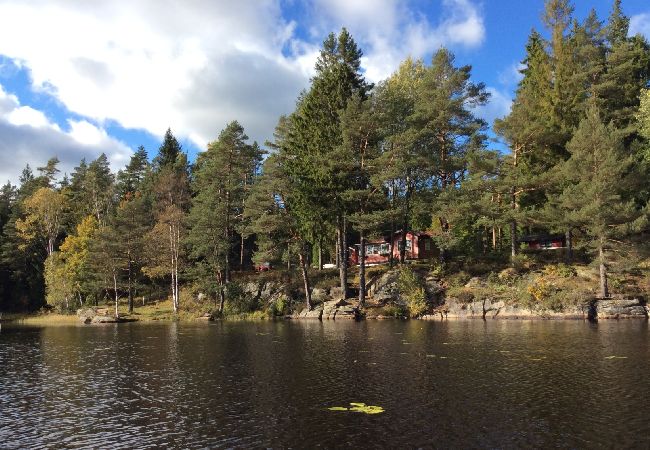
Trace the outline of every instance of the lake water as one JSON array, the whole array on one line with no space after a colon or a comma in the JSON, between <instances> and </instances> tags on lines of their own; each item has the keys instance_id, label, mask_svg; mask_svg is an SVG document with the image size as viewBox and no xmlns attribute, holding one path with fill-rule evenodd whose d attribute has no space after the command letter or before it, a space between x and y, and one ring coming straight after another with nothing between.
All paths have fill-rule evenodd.
<instances>
[{"instance_id":1,"label":"lake water","mask_svg":"<svg viewBox=\"0 0 650 450\"><path fill-rule=\"evenodd\" d=\"M579 321L477 321L433 323L417 321L301 322L232 322L204 324L138 324L32 327L3 325L0 331L0 448L68 447L155 448L244 447L444 447L650 447L650 332L647 321L602 322L595 324ZM336 406L348 406L351 401L384 407L385 413L375 415L327 409Z\"/></svg>"}]
</instances>

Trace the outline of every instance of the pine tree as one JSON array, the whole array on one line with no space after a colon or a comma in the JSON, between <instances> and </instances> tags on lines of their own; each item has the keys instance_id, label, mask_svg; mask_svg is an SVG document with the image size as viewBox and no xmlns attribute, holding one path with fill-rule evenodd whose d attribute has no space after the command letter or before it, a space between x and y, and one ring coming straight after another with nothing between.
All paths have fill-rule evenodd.
<instances>
[{"instance_id":1,"label":"pine tree","mask_svg":"<svg viewBox=\"0 0 650 450\"><path fill-rule=\"evenodd\" d=\"M626 152L619 134L611 124L604 125L594 101L588 107L586 117L580 124L568 146L571 156L561 167L569 183L557 199L557 207L575 227L583 230L586 237L585 244L596 253L600 275L600 296L604 298L609 296L607 277L614 250L620 250L621 239L647 227L647 212L639 208L633 197L641 181L636 171L634 158Z\"/></svg>"},{"instance_id":2,"label":"pine tree","mask_svg":"<svg viewBox=\"0 0 650 450\"><path fill-rule=\"evenodd\" d=\"M428 173L424 173L432 185L443 192L449 189L454 189L462 180L466 171L468 153L474 149L481 148L486 138L483 133L486 126L485 122L474 114L470 108L485 105L488 100L489 94L482 83L476 84L470 81L471 66L454 67L454 56L447 49L442 49L434 54L431 66L426 69L422 82L419 87L414 110L409 121L415 133L414 141L420 153L422 165ZM447 245L445 241L449 233L450 225L447 218L438 216L441 233L438 239L443 261ZM406 228L402 234L402 252L406 251Z\"/></svg>"},{"instance_id":3,"label":"pine tree","mask_svg":"<svg viewBox=\"0 0 650 450\"><path fill-rule=\"evenodd\" d=\"M231 281L232 255L235 245L235 231L243 229L244 215L243 208L248 186L254 176L262 155L259 146L248 144L246 135L242 126L234 120L221 132L218 139L208 145L208 150L200 155L194 169L195 180L193 184L194 196L189 217L191 226L187 240L191 248L191 256L201 263L203 270L216 278L220 287L221 301L220 312L223 312L224 296L224 287Z\"/></svg>"},{"instance_id":4,"label":"pine tree","mask_svg":"<svg viewBox=\"0 0 650 450\"><path fill-rule=\"evenodd\" d=\"M379 175L382 169L379 163L379 134L378 125L371 100L362 100L358 95L349 100L346 110L341 117L341 125L343 133L343 143L335 154L340 165L340 170L350 175L350 184L347 190L340 195L347 204L350 222L360 234L359 261L359 307L364 305L366 294L365 262L366 240L368 235L381 229L385 219L384 209L385 205L382 179Z\"/></svg>"},{"instance_id":5,"label":"pine tree","mask_svg":"<svg viewBox=\"0 0 650 450\"><path fill-rule=\"evenodd\" d=\"M386 221L390 223L390 236L394 235L397 229L396 221L405 232L409 230L412 219L413 202L420 196L425 194L427 176L422 170L426 165L422 159L422 154L416 142L410 120L415 111L415 105L426 69L422 61L408 58L399 66L396 72L384 82L379 85L374 94L376 105L376 116L378 123L382 150L378 164L382 168L379 182L388 187L389 205ZM393 265L393 239L390 238L390 264ZM400 261L404 263L404 252L400 251Z\"/></svg>"},{"instance_id":6,"label":"pine tree","mask_svg":"<svg viewBox=\"0 0 650 450\"><path fill-rule=\"evenodd\" d=\"M286 161L282 152L272 154L265 160L261 177L253 186L246 202L244 213L249 222L247 231L257 237L257 249L253 259L259 263L279 261L285 252L298 255L300 269L303 281L305 296L305 302L307 310L312 310L311 288L306 255L309 231L309 225L301 222L301 216L293 212L292 206L298 192L292 178L286 173ZM282 149L285 129L281 120L276 131L275 145Z\"/></svg>"}]
</instances>

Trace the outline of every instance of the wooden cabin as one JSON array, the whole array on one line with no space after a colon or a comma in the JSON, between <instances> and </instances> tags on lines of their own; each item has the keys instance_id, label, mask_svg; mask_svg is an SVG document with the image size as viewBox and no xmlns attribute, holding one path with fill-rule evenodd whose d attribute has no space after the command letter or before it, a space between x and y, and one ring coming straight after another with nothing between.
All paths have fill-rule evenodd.
<instances>
[{"instance_id":1,"label":"wooden cabin","mask_svg":"<svg viewBox=\"0 0 650 450\"><path fill-rule=\"evenodd\" d=\"M535 234L531 235L523 236L517 241L526 244L529 249L538 250L546 250L566 247L566 239L565 235L559 234L555 235L541 234Z\"/></svg>"},{"instance_id":2,"label":"wooden cabin","mask_svg":"<svg viewBox=\"0 0 650 450\"><path fill-rule=\"evenodd\" d=\"M431 259L437 255L431 235L424 232L419 232L409 231L406 235L406 249L405 258L408 260ZM390 236L382 239L369 241L366 244L366 265L388 263L390 259ZM402 242L402 232L398 231L392 236L393 246L393 256L394 260L398 260L400 255L400 250ZM360 244L357 244L350 249L349 261L351 265L359 265Z\"/></svg>"}]
</instances>

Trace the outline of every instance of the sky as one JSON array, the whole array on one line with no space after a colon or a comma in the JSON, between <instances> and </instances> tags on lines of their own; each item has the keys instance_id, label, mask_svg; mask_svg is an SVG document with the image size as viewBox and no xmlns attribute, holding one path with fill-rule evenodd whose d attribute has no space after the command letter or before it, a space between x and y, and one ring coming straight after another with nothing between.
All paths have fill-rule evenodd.
<instances>
[{"instance_id":1,"label":"sky","mask_svg":"<svg viewBox=\"0 0 650 450\"><path fill-rule=\"evenodd\" d=\"M153 158L168 127L193 159L232 119L241 122L250 138L263 144L271 135L280 115L291 113L300 91L308 87L321 43L328 33L347 27L364 53L361 65L368 81L377 82L387 78L408 55L429 62L434 51L444 46L455 54L457 65L472 64L472 81L485 83L492 96L490 103L475 112L489 122L508 113L517 83L526 40L532 28L541 29L542 0L137 0L0 0L0 181L16 183L25 164L37 169L53 156L59 157L61 173L70 173L83 157L89 162L105 152L114 171L124 167L133 151L142 144ZM650 39L650 3L646 0L623 0L623 10L631 19L631 34L641 33ZM575 17L582 20L593 6L604 21L611 7L611 0L575 1Z\"/></svg>"}]
</instances>

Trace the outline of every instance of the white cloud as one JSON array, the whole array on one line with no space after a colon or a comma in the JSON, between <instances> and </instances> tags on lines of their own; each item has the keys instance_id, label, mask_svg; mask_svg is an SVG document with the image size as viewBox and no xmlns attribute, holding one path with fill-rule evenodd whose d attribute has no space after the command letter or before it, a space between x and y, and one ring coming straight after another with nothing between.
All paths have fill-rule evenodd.
<instances>
[{"instance_id":1,"label":"white cloud","mask_svg":"<svg viewBox=\"0 0 650 450\"><path fill-rule=\"evenodd\" d=\"M56 124L51 124L43 112L34 109L28 106L20 106L9 112L6 116L6 120L10 123L17 126L26 125L36 128L49 127L59 128Z\"/></svg>"},{"instance_id":2,"label":"white cloud","mask_svg":"<svg viewBox=\"0 0 650 450\"><path fill-rule=\"evenodd\" d=\"M489 86L485 88L491 95L490 99L488 104L476 108L476 114L490 125L492 125L495 119L504 117L510 112L512 105L512 98L509 93Z\"/></svg>"},{"instance_id":3,"label":"white cloud","mask_svg":"<svg viewBox=\"0 0 650 450\"><path fill-rule=\"evenodd\" d=\"M523 75L521 72L526 66L520 62L515 62L502 71L498 75L498 79L501 84L506 87L512 87L516 85L523 79Z\"/></svg>"},{"instance_id":4,"label":"white cloud","mask_svg":"<svg viewBox=\"0 0 650 450\"><path fill-rule=\"evenodd\" d=\"M630 23L629 34L632 36L637 34L641 34L650 40L650 13L640 13L642 14L635 15L630 18Z\"/></svg>"},{"instance_id":5,"label":"white cloud","mask_svg":"<svg viewBox=\"0 0 650 450\"><path fill-rule=\"evenodd\" d=\"M252 138L262 141L270 137L279 115L291 112L299 92L307 86L323 35L346 24L366 53L362 62L369 80L376 82L390 75L406 56L423 57L443 45L474 47L484 42L485 30L480 9L469 0L443 0L438 21L430 21L428 11L413 11L404 0L313 0L306 26L314 33L313 43L295 36L296 23L284 18L280 0L188 0L183 2L156 0L90 2L83 0L0 0L0 52L30 71L34 89L52 94L69 110L100 125L111 119L126 128L143 129L160 137L169 126L180 138L189 138L200 147L215 138L228 121L239 120ZM36 124L40 118L33 114L24 118L25 123Z\"/></svg>"},{"instance_id":6,"label":"white cloud","mask_svg":"<svg viewBox=\"0 0 650 450\"><path fill-rule=\"evenodd\" d=\"M253 137L260 139L269 135L280 113L290 112L293 102L308 80L302 53L293 58L283 57L282 50L292 35L295 25L282 19L278 0L247 0L229 1L193 0L181 3L146 0L135 2L34 1L0 0L0 17L6 18L0 28L0 53L20 61L30 69L35 88L51 92L71 111L100 123L110 119L127 128L144 129L160 137L169 126L180 136L191 138L199 147L214 138L227 121L239 119ZM271 89L261 94L256 87L261 84ZM256 96L244 96L247 90L256 90ZM278 102L266 101L263 96L279 98ZM249 72L261 77L252 81Z\"/></svg>"},{"instance_id":7,"label":"white cloud","mask_svg":"<svg viewBox=\"0 0 650 450\"><path fill-rule=\"evenodd\" d=\"M322 18L321 29L336 29L346 25L365 50L363 61L367 79L376 82L388 77L407 56L421 58L443 46L477 47L485 40L485 28L483 18L478 7L468 0L443 0L440 21L432 24L425 14L416 12L408 8L405 2L394 0L379 0L371 2L362 0L316 0L316 15Z\"/></svg>"},{"instance_id":8,"label":"white cloud","mask_svg":"<svg viewBox=\"0 0 650 450\"><path fill-rule=\"evenodd\" d=\"M19 174L27 163L34 169L44 164L50 157L57 156L60 161L60 169L62 173L70 173L83 157L91 161L102 153L107 155L114 171L121 168L127 163L132 152L126 145L108 136L104 130L86 121L70 121L71 130L66 133L49 120L43 112L27 106L21 106L16 96L8 93L0 86L0 158L0 182L9 181L17 183Z\"/></svg>"}]
</instances>

